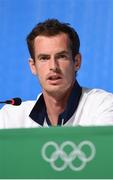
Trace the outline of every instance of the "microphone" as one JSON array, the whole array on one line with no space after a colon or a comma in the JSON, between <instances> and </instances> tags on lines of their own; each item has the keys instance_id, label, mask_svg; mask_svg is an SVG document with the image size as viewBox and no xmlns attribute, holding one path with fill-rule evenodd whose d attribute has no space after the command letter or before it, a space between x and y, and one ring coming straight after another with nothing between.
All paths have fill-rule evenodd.
<instances>
[{"instance_id":1,"label":"microphone","mask_svg":"<svg viewBox=\"0 0 113 180\"><path fill-rule=\"evenodd\" d=\"M2 103L14 105L18 106L19 105L23 102L22 101L20 98L16 97L17 98L13 98L9 100L4 101L0 101L0 103Z\"/></svg>"}]
</instances>

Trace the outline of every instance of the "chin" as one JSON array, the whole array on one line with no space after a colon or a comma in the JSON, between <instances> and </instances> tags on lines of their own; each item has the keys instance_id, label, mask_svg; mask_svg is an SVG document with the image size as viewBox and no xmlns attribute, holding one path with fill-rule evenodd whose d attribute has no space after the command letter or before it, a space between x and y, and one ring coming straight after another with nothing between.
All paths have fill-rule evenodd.
<instances>
[{"instance_id":1,"label":"chin","mask_svg":"<svg viewBox=\"0 0 113 180\"><path fill-rule=\"evenodd\" d=\"M57 87L53 86L55 87L49 88L44 91L48 92L46 93L52 96L57 97L64 95L68 90L68 88L63 87L59 86L61 87Z\"/></svg>"}]
</instances>

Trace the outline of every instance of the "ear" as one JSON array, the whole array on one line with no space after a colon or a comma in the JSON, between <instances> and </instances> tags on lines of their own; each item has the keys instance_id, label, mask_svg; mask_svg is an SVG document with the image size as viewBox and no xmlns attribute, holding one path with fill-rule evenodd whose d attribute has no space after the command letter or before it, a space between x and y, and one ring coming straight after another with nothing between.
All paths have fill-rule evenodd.
<instances>
[{"instance_id":1,"label":"ear","mask_svg":"<svg viewBox=\"0 0 113 180\"><path fill-rule=\"evenodd\" d=\"M31 57L29 60L29 64L32 74L36 75L36 67L35 62Z\"/></svg>"},{"instance_id":2,"label":"ear","mask_svg":"<svg viewBox=\"0 0 113 180\"><path fill-rule=\"evenodd\" d=\"M76 55L74 59L75 67L75 71L78 71L80 69L81 63L81 54L80 53Z\"/></svg>"}]
</instances>

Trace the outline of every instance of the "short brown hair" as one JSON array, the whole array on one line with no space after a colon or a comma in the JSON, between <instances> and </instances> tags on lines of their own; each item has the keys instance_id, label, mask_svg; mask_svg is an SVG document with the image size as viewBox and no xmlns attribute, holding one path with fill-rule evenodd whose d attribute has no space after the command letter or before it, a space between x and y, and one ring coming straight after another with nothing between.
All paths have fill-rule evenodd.
<instances>
[{"instance_id":1,"label":"short brown hair","mask_svg":"<svg viewBox=\"0 0 113 180\"><path fill-rule=\"evenodd\" d=\"M70 47L72 51L72 55L74 59L75 55L79 53L80 43L79 37L76 31L71 27L70 26L68 23L62 23L60 22L56 19L49 19L45 21L37 24L28 35L27 38L27 43L29 51L31 58L35 59L34 52L34 40L37 36L41 35L48 36L52 36L62 33L62 32L67 34L70 40Z\"/></svg>"}]
</instances>

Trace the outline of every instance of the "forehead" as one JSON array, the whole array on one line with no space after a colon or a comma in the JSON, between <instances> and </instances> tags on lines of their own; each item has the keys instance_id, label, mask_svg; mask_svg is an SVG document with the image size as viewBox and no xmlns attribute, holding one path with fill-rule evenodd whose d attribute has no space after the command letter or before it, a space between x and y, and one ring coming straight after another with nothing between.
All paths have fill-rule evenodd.
<instances>
[{"instance_id":1,"label":"forehead","mask_svg":"<svg viewBox=\"0 0 113 180\"><path fill-rule=\"evenodd\" d=\"M70 41L68 35L64 33L60 33L60 34L53 36L47 36L41 35L36 37L34 41L34 46L35 50L41 51L39 50L43 49L52 49L50 48L54 49L61 48L67 49L69 47L69 43Z\"/></svg>"}]
</instances>

